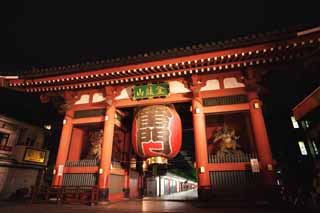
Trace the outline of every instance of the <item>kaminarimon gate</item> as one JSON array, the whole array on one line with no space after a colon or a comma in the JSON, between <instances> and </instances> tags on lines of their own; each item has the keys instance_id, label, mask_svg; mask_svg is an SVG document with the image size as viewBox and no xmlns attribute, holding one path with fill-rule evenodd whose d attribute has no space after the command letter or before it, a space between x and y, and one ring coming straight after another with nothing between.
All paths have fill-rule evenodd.
<instances>
[{"instance_id":1,"label":"kaminarimon gate","mask_svg":"<svg viewBox=\"0 0 320 213\"><path fill-rule=\"evenodd\" d=\"M38 94L43 102L60 99L64 100L61 108L65 114L54 173L52 186L83 185L94 185L98 187L100 200L112 200L137 197L143 187L143 169L132 166L134 161L138 165L140 161L148 159L149 164L160 163L173 156L174 148L178 153L180 145L175 145L175 140L180 140L183 145L185 139L177 134L184 125L184 118L180 115L172 126L172 117L175 112L175 105L183 103L189 106L193 124L195 166L197 173L199 198L208 198L217 190L227 188L239 188L243 190L269 190L275 183L274 165L263 113L263 104L259 96L261 78L274 66L282 66L302 59L320 46L320 36L319 27L300 31L289 31L249 36L214 44L195 45L191 47L172 49L154 53L146 53L133 57L121 58L39 69L35 69L22 75L17 79L5 79L5 85L10 88ZM126 119L130 116L137 119L136 123L128 124ZM158 122L165 122L165 128L158 126ZM133 109L129 116L127 109Z\"/></svg>"}]
</instances>

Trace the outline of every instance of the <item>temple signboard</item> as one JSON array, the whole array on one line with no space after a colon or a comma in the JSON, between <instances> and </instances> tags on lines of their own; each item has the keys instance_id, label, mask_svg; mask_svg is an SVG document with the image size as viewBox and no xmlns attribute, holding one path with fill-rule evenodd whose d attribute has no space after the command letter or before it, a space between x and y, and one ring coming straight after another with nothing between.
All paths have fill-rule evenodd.
<instances>
[{"instance_id":1,"label":"temple signboard","mask_svg":"<svg viewBox=\"0 0 320 213\"><path fill-rule=\"evenodd\" d=\"M150 84L144 85L134 86L133 91L133 100L145 99L149 99L159 97L165 97L169 95L169 85L166 83L160 83L158 84Z\"/></svg>"}]
</instances>

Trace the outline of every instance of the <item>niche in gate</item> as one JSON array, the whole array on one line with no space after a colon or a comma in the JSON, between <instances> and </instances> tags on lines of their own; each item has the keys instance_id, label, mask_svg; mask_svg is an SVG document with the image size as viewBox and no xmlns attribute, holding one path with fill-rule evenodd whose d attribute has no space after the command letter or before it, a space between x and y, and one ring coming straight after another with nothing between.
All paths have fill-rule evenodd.
<instances>
[{"instance_id":1,"label":"niche in gate","mask_svg":"<svg viewBox=\"0 0 320 213\"><path fill-rule=\"evenodd\" d=\"M255 147L253 139L249 117L247 113L240 112L242 113L216 114L206 115L206 124L207 144L208 154L211 156L222 157L227 156L232 158L234 156L245 155L255 152Z\"/></svg>"},{"instance_id":2,"label":"niche in gate","mask_svg":"<svg viewBox=\"0 0 320 213\"><path fill-rule=\"evenodd\" d=\"M237 136L234 128L231 128L226 125L224 125L222 129L218 130L213 136L213 140L212 143L214 144L218 144L218 151L216 152L216 156L219 157L221 157L233 155L242 155L244 154L242 150L240 150L240 146L237 141L241 137Z\"/></svg>"},{"instance_id":3,"label":"niche in gate","mask_svg":"<svg viewBox=\"0 0 320 213\"><path fill-rule=\"evenodd\" d=\"M95 159L99 160L101 155L101 147L103 139L103 131L101 128L100 130L90 131L88 134L89 149L87 155L86 154L86 159Z\"/></svg>"}]
</instances>

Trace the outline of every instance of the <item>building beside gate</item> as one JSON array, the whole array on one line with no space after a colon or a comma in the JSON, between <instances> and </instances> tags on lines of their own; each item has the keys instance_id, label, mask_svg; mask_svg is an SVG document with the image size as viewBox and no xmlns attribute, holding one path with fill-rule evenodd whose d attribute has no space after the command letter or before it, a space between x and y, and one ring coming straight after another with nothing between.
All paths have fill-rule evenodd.
<instances>
[{"instance_id":1,"label":"building beside gate","mask_svg":"<svg viewBox=\"0 0 320 213\"><path fill-rule=\"evenodd\" d=\"M122 58L40 69L35 69L22 75L17 79L3 79L3 85L9 88L38 94L43 102L48 102L58 97L62 100L60 110L65 113L52 186L71 185L95 185L99 187L100 200L110 200L138 196L143 189L143 171L139 165L143 161L133 151L131 143L131 123L127 123L139 107L154 105L168 105L173 106L178 103L189 105L193 124L195 163L198 180L197 187L200 198L209 197L214 191L225 190L260 191L270 189L275 183L274 169L275 165L273 160L263 114L263 104L259 96L261 79L272 67L281 66L301 60L320 45L320 28L314 28L267 34L255 35L215 44L198 45L181 49L175 49L154 53L148 53L134 57ZM135 161L137 167L132 166Z\"/></svg>"},{"instance_id":2,"label":"building beside gate","mask_svg":"<svg viewBox=\"0 0 320 213\"><path fill-rule=\"evenodd\" d=\"M30 196L31 188L32 186L41 184L43 174L47 164L49 155L49 150L43 149L46 131L44 129L13 119L6 116L0 115L0 199L6 199L24 194L26 196Z\"/></svg>"},{"instance_id":3,"label":"building beside gate","mask_svg":"<svg viewBox=\"0 0 320 213\"><path fill-rule=\"evenodd\" d=\"M293 115L292 119L294 120L294 128L300 130L297 139L296 143L300 150L302 158L311 162L315 168L320 168L320 122L319 117L320 107L320 87L319 87L309 94L306 94L305 98L293 108Z\"/></svg>"}]
</instances>

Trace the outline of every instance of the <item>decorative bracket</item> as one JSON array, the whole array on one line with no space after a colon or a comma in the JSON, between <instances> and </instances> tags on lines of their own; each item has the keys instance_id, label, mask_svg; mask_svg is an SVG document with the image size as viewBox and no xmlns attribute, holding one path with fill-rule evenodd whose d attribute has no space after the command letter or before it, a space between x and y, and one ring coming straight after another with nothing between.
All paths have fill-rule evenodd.
<instances>
[{"instance_id":1,"label":"decorative bracket","mask_svg":"<svg viewBox=\"0 0 320 213\"><path fill-rule=\"evenodd\" d=\"M108 86L106 87L105 88L105 96L106 102L110 107L113 103L115 98L116 97L121 94L121 91L126 87L122 86L116 86L118 87L112 86Z\"/></svg>"},{"instance_id":2,"label":"decorative bracket","mask_svg":"<svg viewBox=\"0 0 320 213\"><path fill-rule=\"evenodd\" d=\"M201 87L202 87L206 84L206 80L204 81L197 75L192 75L191 77L191 81L189 87L190 88L192 92L194 97L199 97L200 93L200 91Z\"/></svg>"}]
</instances>

